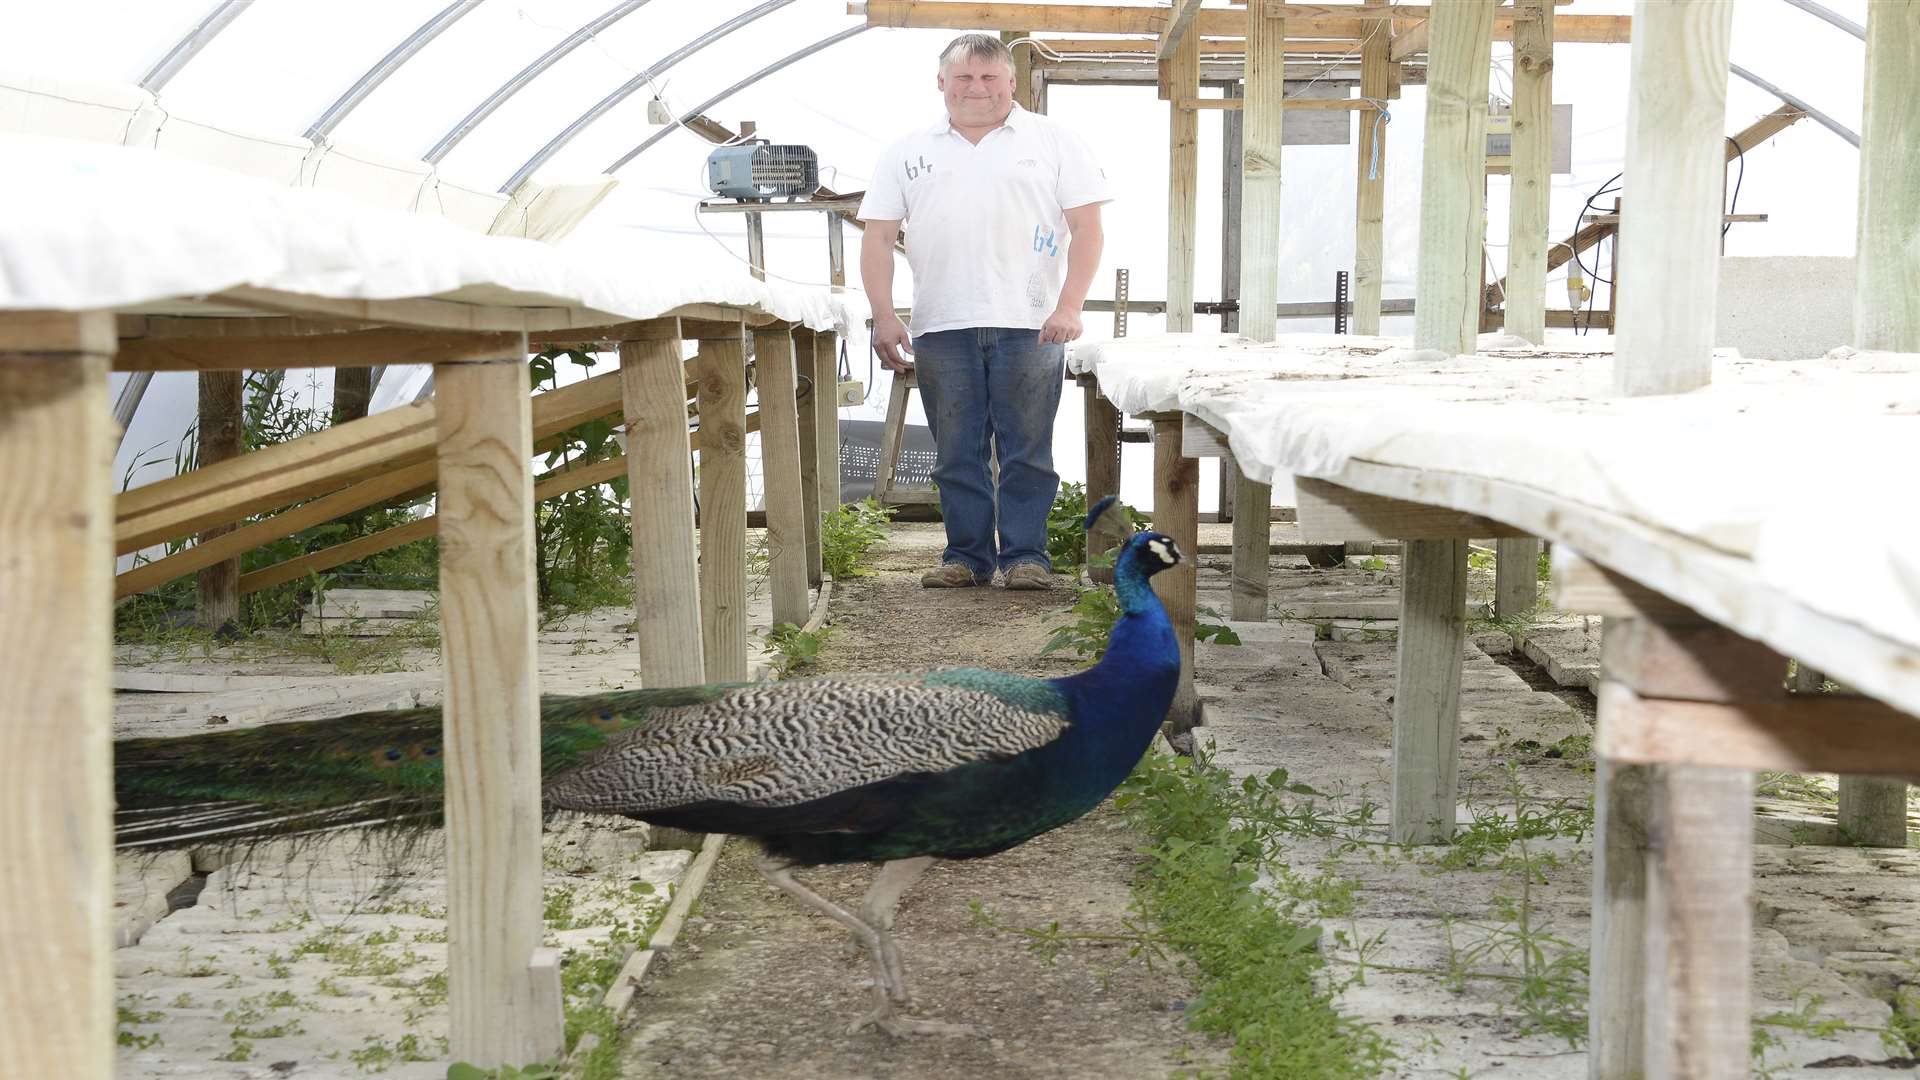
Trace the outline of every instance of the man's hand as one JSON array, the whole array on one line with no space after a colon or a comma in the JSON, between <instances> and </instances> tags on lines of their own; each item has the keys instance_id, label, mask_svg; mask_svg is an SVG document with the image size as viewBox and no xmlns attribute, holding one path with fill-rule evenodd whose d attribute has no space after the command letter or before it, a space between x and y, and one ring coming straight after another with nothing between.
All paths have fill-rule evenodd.
<instances>
[{"instance_id":1,"label":"man's hand","mask_svg":"<svg viewBox=\"0 0 1920 1080\"><path fill-rule=\"evenodd\" d=\"M1039 333L1040 343L1057 342L1063 344L1075 340L1083 334L1083 327L1079 312L1065 308L1055 309L1045 322Z\"/></svg>"},{"instance_id":2,"label":"man's hand","mask_svg":"<svg viewBox=\"0 0 1920 1080\"><path fill-rule=\"evenodd\" d=\"M905 324L895 315L888 313L876 317L872 338L873 345L881 360L883 366L887 371L902 372L912 370L912 362L906 358L912 354L911 336Z\"/></svg>"}]
</instances>

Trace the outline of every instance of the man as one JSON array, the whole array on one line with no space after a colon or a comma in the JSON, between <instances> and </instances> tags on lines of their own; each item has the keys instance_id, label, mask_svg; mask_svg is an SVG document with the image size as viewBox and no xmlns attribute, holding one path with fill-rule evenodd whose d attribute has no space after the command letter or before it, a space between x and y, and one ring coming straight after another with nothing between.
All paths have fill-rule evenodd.
<instances>
[{"instance_id":1,"label":"man","mask_svg":"<svg viewBox=\"0 0 1920 1080\"><path fill-rule=\"evenodd\" d=\"M1013 60L1006 45L989 35L967 34L956 39L941 53L937 85L945 98L946 116L890 145L880 158L858 214L866 223L861 255L862 279L874 313L873 344L887 370L917 370L922 400L938 453L933 478L939 490L948 541L941 565L922 576L926 588L990 585L998 568L1008 589L1034 590L1052 587L1045 524L1059 484L1052 460L1052 429L1062 393L1064 344L1082 334L1081 311L1104 245L1099 206L1111 198L1104 173L1078 135L1013 103ZM894 315L892 251L904 223L914 284L911 331ZM998 452L997 491L989 456Z\"/></svg>"}]
</instances>

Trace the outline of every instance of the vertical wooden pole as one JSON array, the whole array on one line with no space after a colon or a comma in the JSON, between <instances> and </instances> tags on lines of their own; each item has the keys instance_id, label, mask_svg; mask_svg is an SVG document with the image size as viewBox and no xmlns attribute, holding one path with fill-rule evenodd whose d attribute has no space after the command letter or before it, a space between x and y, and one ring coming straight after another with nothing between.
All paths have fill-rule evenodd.
<instances>
[{"instance_id":1,"label":"vertical wooden pole","mask_svg":"<svg viewBox=\"0 0 1920 1080\"><path fill-rule=\"evenodd\" d=\"M1592 879L1592 927L1590 956L1589 1077L1593 1080L1646 1080L1644 973L1645 955L1649 788L1656 769L1650 766L1618 764L1603 757L1595 761L1596 870Z\"/></svg>"},{"instance_id":2,"label":"vertical wooden pole","mask_svg":"<svg viewBox=\"0 0 1920 1080\"><path fill-rule=\"evenodd\" d=\"M741 332L728 337L700 341L698 403L701 437L699 480L701 628L707 682L741 682L747 678L746 570L745 345Z\"/></svg>"},{"instance_id":3,"label":"vertical wooden pole","mask_svg":"<svg viewBox=\"0 0 1920 1080\"><path fill-rule=\"evenodd\" d=\"M1251 2L1247 7L1246 80L1241 162L1241 224L1240 295L1243 307L1239 332L1254 341L1269 342L1275 340L1278 262L1281 239L1282 146L1285 61L1285 18L1268 15L1268 5Z\"/></svg>"},{"instance_id":4,"label":"vertical wooden pole","mask_svg":"<svg viewBox=\"0 0 1920 1080\"><path fill-rule=\"evenodd\" d=\"M761 436L762 478L773 607L773 623L800 626L808 621L810 606L807 584L805 511L802 493L794 340L788 327L755 330L754 336Z\"/></svg>"},{"instance_id":5,"label":"vertical wooden pole","mask_svg":"<svg viewBox=\"0 0 1920 1080\"><path fill-rule=\"evenodd\" d=\"M822 384L816 377L814 368L815 336L810 329L796 328L793 333L796 373L805 379L810 389L798 408L799 476L805 546L804 566L807 586L818 589L823 579L821 536L821 479L818 433L819 414L816 405L832 384Z\"/></svg>"},{"instance_id":6,"label":"vertical wooden pole","mask_svg":"<svg viewBox=\"0 0 1920 1080\"><path fill-rule=\"evenodd\" d=\"M1415 343L1418 348L1442 350L1450 355L1473 354L1480 312L1484 201L1486 105L1494 0L1460 0L1432 8L1422 181L1420 246L1417 277Z\"/></svg>"},{"instance_id":7,"label":"vertical wooden pole","mask_svg":"<svg viewBox=\"0 0 1920 1080\"><path fill-rule=\"evenodd\" d=\"M1233 522L1233 544L1231 594L1232 617L1236 620L1265 621L1268 611L1271 571L1271 487L1247 478L1236 466L1229 481L1237 487L1236 502L1239 510Z\"/></svg>"},{"instance_id":8,"label":"vertical wooden pole","mask_svg":"<svg viewBox=\"0 0 1920 1080\"><path fill-rule=\"evenodd\" d=\"M1182 424L1179 414L1153 414L1155 498L1153 512L1154 529L1172 538L1183 554L1182 564L1153 577L1153 585L1169 615L1182 654L1181 682L1167 721L1171 732L1184 732L1200 723L1199 700L1193 679L1194 631L1196 610L1198 513L1198 460L1181 454Z\"/></svg>"},{"instance_id":9,"label":"vertical wooden pole","mask_svg":"<svg viewBox=\"0 0 1920 1080\"><path fill-rule=\"evenodd\" d=\"M1197 229L1198 114L1196 109L1181 107L1180 99L1198 97L1201 35L1192 32L1185 35L1169 63L1170 95L1170 156L1167 257L1168 278L1165 326L1169 332L1185 332L1193 330L1195 244Z\"/></svg>"},{"instance_id":10,"label":"vertical wooden pole","mask_svg":"<svg viewBox=\"0 0 1920 1080\"><path fill-rule=\"evenodd\" d=\"M1100 392L1096 378L1082 375L1083 420L1086 446L1086 500L1089 507L1105 496L1118 494L1120 475L1120 456L1119 429L1122 421L1117 409ZM1124 537L1124 529L1115 525L1112 514L1098 524L1087 539L1089 560L1112 549Z\"/></svg>"},{"instance_id":11,"label":"vertical wooden pole","mask_svg":"<svg viewBox=\"0 0 1920 1080\"><path fill-rule=\"evenodd\" d=\"M842 291L846 284L846 267L844 243L844 215L838 211L829 211L826 216L829 263L829 285L833 291Z\"/></svg>"},{"instance_id":12,"label":"vertical wooden pole","mask_svg":"<svg viewBox=\"0 0 1920 1080\"><path fill-rule=\"evenodd\" d=\"M1423 844L1444 842L1451 837L1455 821L1460 673L1465 636L1465 593L1468 541L1461 539L1407 540L1402 542L1402 590L1397 650L1396 694L1393 704L1391 832L1394 842Z\"/></svg>"},{"instance_id":13,"label":"vertical wooden pole","mask_svg":"<svg viewBox=\"0 0 1920 1080\"><path fill-rule=\"evenodd\" d=\"M745 214L748 245L748 255L750 275L760 281L766 281L766 270L763 213L750 211Z\"/></svg>"},{"instance_id":14,"label":"vertical wooden pole","mask_svg":"<svg viewBox=\"0 0 1920 1080\"><path fill-rule=\"evenodd\" d=\"M358 419L363 419L368 415L373 387L373 368L369 366L336 368L334 372L334 386L331 413L331 423L336 425Z\"/></svg>"},{"instance_id":15,"label":"vertical wooden pole","mask_svg":"<svg viewBox=\"0 0 1920 1080\"><path fill-rule=\"evenodd\" d=\"M1357 112L1359 129L1356 198L1356 240L1354 273L1352 283L1353 333L1367 335L1379 335L1381 318L1384 202L1388 124L1380 113L1371 109ZM1384 104L1389 97L1389 76L1398 67L1389 61L1390 40L1386 21L1375 21L1361 48L1361 97Z\"/></svg>"},{"instance_id":16,"label":"vertical wooden pole","mask_svg":"<svg viewBox=\"0 0 1920 1080\"><path fill-rule=\"evenodd\" d=\"M1552 120L1553 19L1555 6L1552 0L1518 0L1514 25L1514 53L1508 257L1505 288L1504 329L1537 345L1544 342L1546 269L1553 141Z\"/></svg>"},{"instance_id":17,"label":"vertical wooden pole","mask_svg":"<svg viewBox=\"0 0 1920 1080\"><path fill-rule=\"evenodd\" d=\"M114 1075L115 1006L112 955L113 863L111 724L113 529L112 464L117 437L106 390L116 331L110 313L0 313L0 471L0 612L0 735L9 756L9 779L0 785L0 843L12 872L0 894L0 1057L10 1075L105 1080Z\"/></svg>"},{"instance_id":18,"label":"vertical wooden pole","mask_svg":"<svg viewBox=\"0 0 1920 1080\"><path fill-rule=\"evenodd\" d=\"M1502 618L1523 616L1535 608L1538 594L1538 563L1542 545L1538 538L1496 538L1496 558L1495 615Z\"/></svg>"},{"instance_id":19,"label":"vertical wooden pole","mask_svg":"<svg viewBox=\"0 0 1920 1080\"><path fill-rule=\"evenodd\" d=\"M434 372L438 427L440 592L443 649L451 1055L484 1068L553 1059L563 1050L557 962L542 946L541 779L534 573L531 410L526 381L524 336L516 352L496 360L438 364Z\"/></svg>"},{"instance_id":20,"label":"vertical wooden pole","mask_svg":"<svg viewBox=\"0 0 1920 1080\"><path fill-rule=\"evenodd\" d=\"M1242 170L1244 117L1241 110L1227 109L1221 112L1222 132L1222 215L1220 296L1224 303L1236 305L1220 314L1222 333L1240 333L1241 314L1237 306L1241 299L1240 286L1242 246ZM1218 471L1218 510L1216 521L1234 522L1239 471L1230 451L1216 459ZM1224 96L1230 99L1244 99L1244 82L1236 81L1225 85Z\"/></svg>"},{"instance_id":21,"label":"vertical wooden pole","mask_svg":"<svg viewBox=\"0 0 1920 1080\"><path fill-rule=\"evenodd\" d=\"M1742 1080L1749 1076L1750 1025L1749 1021L1753 772L1746 770L1670 765L1656 768L1652 776L1645 949L1647 976L1644 1007L1647 1029L1646 1076L1692 1080Z\"/></svg>"},{"instance_id":22,"label":"vertical wooden pole","mask_svg":"<svg viewBox=\"0 0 1920 1080\"><path fill-rule=\"evenodd\" d=\"M633 537L637 649L644 686L657 687L692 685L706 681L701 636L688 632L700 623L697 558L690 459L691 452L684 407L684 377L677 323L672 337L619 343L624 417L627 433L627 465Z\"/></svg>"},{"instance_id":23,"label":"vertical wooden pole","mask_svg":"<svg viewBox=\"0 0 1920 1080\"><path fill-rule=\"evenodd\" d=\"M198 373L198 431L195 467L200 469L242 454L244 371L203 371ZM206 567L197 573L197 624L210 631L238 623L240 560L237 556ZM198 541L204 544L239 527L231 524L209 528L198 535Z\"/></svg>"},{"instance_id":24,"label":"vertical wooden pole","mask_svg":"<svg viewBox=\"0 0 1920 1080\"><path fill-rule=\"evenodd\" d=\"M1915 0L1882 0L1868 5L1865 71L1865 101L1860 154L1860 186L1854 346L1861 349L1920 352L1920 247L1913 239L1920 231L1920 124L1920 3Z\"/></svg>"},{"instance_id":25,"label":"vertical wooden pole","mask_svg":"<svg viewBox=\"0 0 1920 1080\"><path fill-rule=\"evenodd\" d=\"M1635 8L1624 186L1634 193L1631 213L1623 215L1616 258L1620 318L1616 328L1615 393L1631 396L1687 392L1710 382L1723 205L1719 194L1725 159L1724 123L1732 6L1715 0L1640 0Z\"/></svg>"},{"instance_id":26,"label":"vertical wooden pole","mask_svg":"<svg viewBox=\"0 0 1920 1080\"><path fill-rule=\"evenodd\" d=\"M1850 841L1869 846L1905 848L1907 839L1907 782L1899 777L1841 774L1838 779L1838 824ZM1791 687L1797 695L1823 693L1826 681L1823 673L1802 662L1796 662Z\"/></svg>"},{"instance_id":27,"label":"vertical wooden pole","mask_svg":"<svg viewBox=\"0 0 1920 1080\"><path fill-rule=\"evenodd\" d=\"M815 411L816 449L818 455L819 501L822 513L841 504L840 428L837 389L839 375L838 358L838 334L832 330L815 333L813 341L812 368L816 390L812 403Z\"/></svg>"},{"instance_id":28,"label":"vertical wooden pole","mask_svg":"<svg viewBox=\"0 0 1920 1080\"><path fill-rule=\"evenodd\" d=\"M1034 66L1035 48L1030 42L1015 46L1011 43L1032 37L1027 30L1010 30L1000 32L1001 41L1009 45L1014 61L1013 89L1015 102L1022 108L1032 112L1045 112L1045 107L1041 90L1041 79Z\"/></svg>"}]
</instances>

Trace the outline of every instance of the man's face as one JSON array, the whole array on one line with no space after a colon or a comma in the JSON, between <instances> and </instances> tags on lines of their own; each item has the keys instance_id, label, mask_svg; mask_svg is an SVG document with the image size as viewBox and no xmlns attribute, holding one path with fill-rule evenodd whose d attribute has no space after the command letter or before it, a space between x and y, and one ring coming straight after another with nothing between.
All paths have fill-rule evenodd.
<instances>
[{"instance_id":1,"label":"man's face","mask_svg":"<svg viewBox=\"0 0 1920 1080\"><path fill-rule=\"evenodd\" d=\"M960 127L993 125L1004 120L1012 108L1013 81L1011 67L1003 61L962 55L949 61L938 76L938 85L943 93L951 122Z\"/></svg>"}]
</instances>

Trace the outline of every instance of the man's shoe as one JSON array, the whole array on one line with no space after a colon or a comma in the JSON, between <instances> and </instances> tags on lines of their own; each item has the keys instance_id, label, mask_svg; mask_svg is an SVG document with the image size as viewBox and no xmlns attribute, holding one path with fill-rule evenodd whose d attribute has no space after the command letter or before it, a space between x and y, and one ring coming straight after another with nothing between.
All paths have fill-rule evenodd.
<instances>
[{"instance_id":1,"label":"man's shoe","mask_svg":"<svg viewBox=\"0 0 1920 1080\"><path fill-rule=\"evenodd\" d=\"M1020 563L1006 571L1004 587L1009 590L1034 591L1045 591L1053 588L1052 576L1045 567L1037 563Z\"/></svg>"},{"instance_id":2,"label":"man's shoe","mask_svg":"<svg viewBox=\"0 0 1920 1080\"><path fill-rule=\"evenodd\" d=\"M965 588L989 584L988 580L978 580L968 567L960 563L947 563L922 575L921 583L924 588Z\"/></svg>"}]
</instances>

